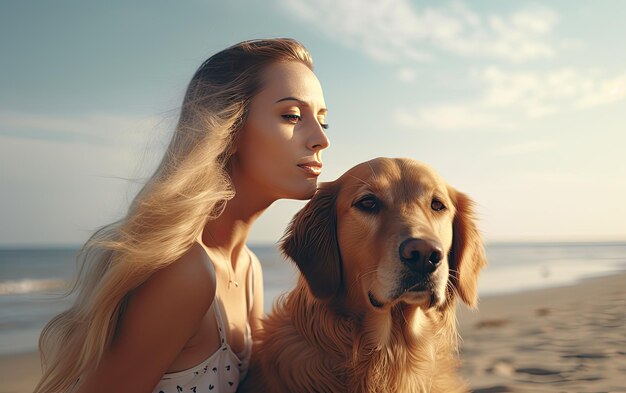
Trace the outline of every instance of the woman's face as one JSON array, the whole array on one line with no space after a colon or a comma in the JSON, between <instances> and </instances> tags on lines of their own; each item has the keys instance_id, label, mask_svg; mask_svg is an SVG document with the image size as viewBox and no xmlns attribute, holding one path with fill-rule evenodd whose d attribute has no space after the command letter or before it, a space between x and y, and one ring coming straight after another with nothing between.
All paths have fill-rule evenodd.
<instances>
[{"instance_id":1,"label":"woman's face","mask_svg":"<svg viewBox=\"0 0 626 393\"><path fill-rule=\"evenodd\" d=\"M318 79L310 69L300 62L270 64L263 72L264 87L251 101L247 118L232 161L231 174L237 190L244 188L245 192L254 192L256 197L265 197L273 200L285 198L292 199L309 199L313 194L317 185L317 178L322 171L321 151L329 146L329 141L324 131L326 110L322 89Z\"/></svg>"}]
</instances>

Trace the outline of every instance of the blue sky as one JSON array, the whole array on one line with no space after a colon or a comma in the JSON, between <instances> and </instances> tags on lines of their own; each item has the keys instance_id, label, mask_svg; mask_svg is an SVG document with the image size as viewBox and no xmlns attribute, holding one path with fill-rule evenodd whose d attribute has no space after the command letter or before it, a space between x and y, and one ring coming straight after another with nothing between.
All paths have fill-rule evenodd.
<instances>
[{"instance_id":1,"label":"blue sky","mask_svg":"<svg viewBox=\"0 0 626 393\"><path fill-rule=\"evenodd\" d=\"M455 187L471 195L477 203L481 229L487 240L626 240L626 155L626 28L622 22L626 9L624 1L429 1L276 0L255 2L231 1L43 2L0 1L0 245L80 244L98 227L122 216L140 183L152 170L168 140L188 80L202 61L215 52L244 39L285 36L299 39L311 51L329 110L331 148L326 151L323 181L332 180L357 163L377 156L412 157L432 165ZM256 224L249 239L251 243L275 242L303 202L279 201Z\"/></svg>"}]
</instances>

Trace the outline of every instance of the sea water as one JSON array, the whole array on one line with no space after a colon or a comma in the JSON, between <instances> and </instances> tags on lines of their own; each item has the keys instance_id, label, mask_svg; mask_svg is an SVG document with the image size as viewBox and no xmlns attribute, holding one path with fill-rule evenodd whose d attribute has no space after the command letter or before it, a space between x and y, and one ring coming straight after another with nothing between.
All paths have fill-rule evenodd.
<instances>
[{"instance_id":1,"label":"sea water","mask_svg":"<svg viewBox=\"0 0 626 393\"><path fill-rule=\"evenodd\" d=\"M73 297L61 297L76 272L76 248L64 248L0 249L0 354L5 354L35 350L40 331L48 320L68 307ZM626 269L626 243L493 243L486 246L489 265L480 275L479 290L481 295L490 295L571 284L586 278L611 274ZM269 312L276 297L292 288L297 280L297 270L291 262L283 259L276 245L250 245L262 263L265 292L265 311Z\"/></svg>"}]
</instances>

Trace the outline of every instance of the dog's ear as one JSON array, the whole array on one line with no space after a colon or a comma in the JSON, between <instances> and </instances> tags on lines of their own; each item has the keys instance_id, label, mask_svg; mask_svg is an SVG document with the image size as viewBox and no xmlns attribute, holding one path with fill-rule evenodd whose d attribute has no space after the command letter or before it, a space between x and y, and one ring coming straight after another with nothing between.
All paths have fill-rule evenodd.
<instances>
[{"instance_id":1,"label":"dog's ear","mask_svg":"<svg viewBox=\"0 0 626 393\"><path fill-rule=\"evenodd\" d=\"M475 222L473 207L473 201L464 194L449 187L449 193L455 206L456 211L453 223L453 241L449 256L451 276L451 279L457 292L463 301L472 308L476 306L477 302L477 287L480 270L487 264L484 247L480 234Z\"/></svg>"},{"instance_id":2,"label":"dog's ear","mask_svg":"<svg viewBox=\"0 0 626 393\"><path fill-rule=\"evenodd\" d=\"M292 219L285 234L281 240L281 249L284 255L292 259L296 264L306 280L310 290L314 296L320 299L329 299L338 291L341 281L341 263L337 237L336 213L335 205L336 195L334 183L328 183L318 189L312 199Z\"/></svg>"}]
</instances>

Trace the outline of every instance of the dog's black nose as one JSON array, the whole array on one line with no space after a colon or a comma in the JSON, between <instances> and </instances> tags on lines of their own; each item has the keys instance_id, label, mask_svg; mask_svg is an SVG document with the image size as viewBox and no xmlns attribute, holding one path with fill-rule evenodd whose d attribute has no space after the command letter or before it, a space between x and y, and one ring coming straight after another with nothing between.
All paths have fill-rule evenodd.
<instances>
[{"instance_id":1,"label":"dog's black nose","mask_svg":"<svg viewBox=\"0 0 626 393\"><path fill-rule=\"evenodd\" d=\"M443 253L441 244L435 240L431 240L412 238L404 240L400 245L399 250L399 255L401 260L412 269L425 274L434 272L437 268L443 258Z\"/></svg>"}]
</instances>

